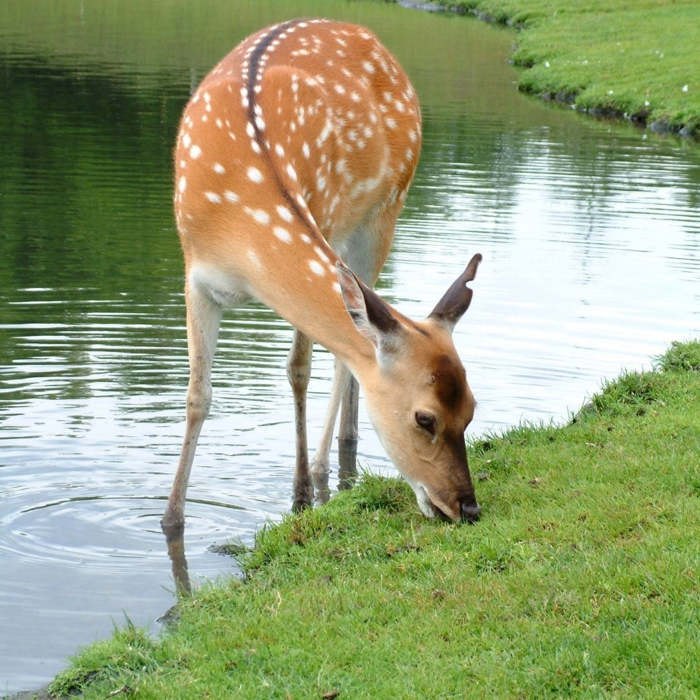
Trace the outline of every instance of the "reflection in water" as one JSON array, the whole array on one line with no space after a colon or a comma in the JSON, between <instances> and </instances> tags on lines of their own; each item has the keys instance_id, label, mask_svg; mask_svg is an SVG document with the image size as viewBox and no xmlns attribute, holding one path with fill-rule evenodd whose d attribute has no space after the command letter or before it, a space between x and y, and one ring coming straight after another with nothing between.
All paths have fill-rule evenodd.
<instances>
[{"instance_id":1,"label":"reflection in water","mask_svg":"<svg viewBox=\"0 0 700 700\"><path fill-rule=\"evenodd\" d=\"M289 510L294 457L292 403L284 368L292 330L267 309L255 304L224 318L214 370L214 404L202 435L190 485L186 533L164 545L159 523L180 447L187 375L181 257L171 215L171 150L179 115L193 84L241 37L276 19L320 13L370 24L406 67L421 97L425 121L423 157L378 288L408 316L424 316L477 249L485 255L469 314L454 336L479 404L471 435L500 430L521 420L563 420L605 377L642 364L673 340L698 334L700 157L697 147L595 122L533 102L515 92L506 60L513 36L474 22L400 11L380 4L280 0L273 4L210 0L207 13L157 2L85 3L68 8L46 1L5 0L0 6L2 179L0 186L0 557L0 692L37 686L53 675L78 646L109 634L124 612L138 624L149 624L173 603L176 587L189 591L204 578L235 571L235 562L210 552L210 546L233 538L250 543L257 528ZM344 442L332 453L341 470L325 488L327 494L352 482L355 448L361 466L391 473L361 405L359 446ZM309 393L310 443L320 434L334 364L327 353L317 351Z\"/></svg>"},{"instance_id":2,"label":"reflection in water","mask_svg":"<svg viewBox=\"0 0 700 700\"><path fill-rule=\"evenodd\" d=\"M171 562L173 579L176 585L176 589L178 598L192 594L192 589L185 550L184 535L184 526L177 526L170 528L163 526L163 530L166 540L168 555Z\"/></svg>"}]
</instances>

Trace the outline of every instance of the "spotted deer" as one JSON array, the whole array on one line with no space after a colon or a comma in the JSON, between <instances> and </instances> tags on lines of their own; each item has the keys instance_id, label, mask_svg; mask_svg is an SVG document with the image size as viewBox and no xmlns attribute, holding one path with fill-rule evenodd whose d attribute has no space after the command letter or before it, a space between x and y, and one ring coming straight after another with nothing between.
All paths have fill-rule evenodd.
<instances>
[{"instance_id":1,"label":"spotted deer","mask_svg":"<svg viewBox=\"0 0 700 700\"><path fill-rule=\"evenodd\" d=\"M370 418L390 458L414 490L420 510L428 517L473 521L480 515L466 459L464 433L476 406L450 333L469 305L473 293L465 284L474 278L481 256L477 254L424 321L413 322L381 299L372 289L389 251L397 219L416 167L421 141L421 117L416 93L397 61L370 31L360 26L319 19L291 20L259 31L243 41L206 76L184 109L176 144L174 207L185 263L185 291L190 372L184 444L163 522L164 529L183 527L185 495L198 437L211 402L210 374L223 307L236 306L252 296L272 308L296 328L287 368L294 397L296 432L295 508L313 503L313 474L327 474L330 444L340 403L348 404L346 414L356 418L357 381L364 392ZM308 465L305 408L313 341L323 345L336 356L335 379L319 452L313 465ZM357 431L352 419L340 427L340 435L353 439Z\"/></svg>"}]
</instances>

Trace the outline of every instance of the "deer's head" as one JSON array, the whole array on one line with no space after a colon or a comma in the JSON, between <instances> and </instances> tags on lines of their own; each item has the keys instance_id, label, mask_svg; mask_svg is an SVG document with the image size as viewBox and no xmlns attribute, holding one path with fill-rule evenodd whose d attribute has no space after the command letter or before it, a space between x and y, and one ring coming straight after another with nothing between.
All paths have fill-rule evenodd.
<instances>
[{"instance_id":1,"label":"deer's head","mask_svg":"<svg viewBox=\"0 0 700 700\"><path fill-rule=\"evenodd\" d=\"M479 518L480 509L476 500L467 461L464 433L474 414L475 401L468 384L465 371L452 341L452 329L470 305L472 291L465 284L474 279L482 255L475 255L465 270L449 289L424 322L413 322L394 310L344 266L338 265L338 275L345 305L357 329L374 347L374 361L355 369L366 396L370 417L388 454L414 490L421 511L428 517L441 516L452 520L473 522Z\"/></svg>"}]
</instances>

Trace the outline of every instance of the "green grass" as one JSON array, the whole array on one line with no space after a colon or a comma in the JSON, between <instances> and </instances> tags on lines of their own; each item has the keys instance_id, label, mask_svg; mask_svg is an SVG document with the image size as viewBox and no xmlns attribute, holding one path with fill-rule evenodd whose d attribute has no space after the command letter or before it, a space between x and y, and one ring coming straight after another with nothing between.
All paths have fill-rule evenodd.
<instances>
[{"instance_id":1,"label":"green grass","mask_svg":"<svg viewBox=\"0 0 700 700\"><path fill-rule=\"evenodd\" d=\"M523 29L518 38L513 62L525 68L518 79L521 90L570 102L579 110L605 115L621 116L650 125L653 129L679 131L686 135L698 136L700 127L700 1L691 0L461 0L439 0L441 4L475 13L501 23L515 24Z\"/></svg>"},{"instance_id":2,"label":"green grass","mask_svg":"<svg viewBox=\"0 0 700 700\"><path fill-rule=\"evenodd\" d=\"M627 374L605 386L565 427L522 427L472 443L469 456L484 516L474 527L428 521L419 515L411 490L401 481L366 475L354 490L338 494L325 506L296 515L260 532L254 550L240 553L247 579L209 586L181 604L179 623L157 640L130 625L82 652L52 684L53 693L84 692L87 698L121 697L158 698L319 698L339 691L340 698L585 697L612 696L694 698L700 693L700 603L698 599L700 486L700 341L673 345L652 372Z\"/></svg>"}]
</instances>

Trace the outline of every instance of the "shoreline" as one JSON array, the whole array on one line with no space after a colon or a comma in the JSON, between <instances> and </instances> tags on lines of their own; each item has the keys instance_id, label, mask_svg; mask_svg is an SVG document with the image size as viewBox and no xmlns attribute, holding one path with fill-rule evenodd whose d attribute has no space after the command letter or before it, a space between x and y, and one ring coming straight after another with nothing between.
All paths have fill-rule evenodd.
<instances>
[{"instance_id":1,"label":"shoreline","mask_svg":"<svg viewBox=\"0 0 700 700\"><path fill-rule=\"evenodd\" d=\"M604 61L589 71L587 59L573 60L580 48L574 41L569 48L570 34L575 34L575 20L588 21L593 28L599 19L594 12L568 15L569 20L557 20L560 25L571 30L558 35L554 26L549 32L546 28L555 21L543 11L532 9L536 1L478 0L433 0L427 3L416 0L396 0L396 4L407 9L472 16L485 22L515 29L519 36L511 57L512 63L519 69L518 90L534 97L557 103L593 117L625 121L658 134L670 134L686 138L694 143L700 140L700 105L695 98L689 99L687 107L669 104L663 97L655 104L648 93L653 89L644 86L645 71L650 74L654 70L645 64L637 76L626 76L626 83L618 86L618 76L609 76L610 66ZM624 36L625 12L613 9L605 15L608 24L620 23L620 36ZM679 58L689 64L687 76L700 76L700 59L690 54ZM669 52L653 46L664 46L658 42L646 47L638 34L637 53L646 48L662 59ZM687 82L680 81L677 89L686 96L689 91L696 95L700 90L700 84L692 85L689 77ZM667 59L665 69L677 72L679 60L677 56L674 64ZM548 70L562 63L558 70ZM607 81L604 88L597 84ZM700 7L696 13L700 21ZM608 30L614 34L614 27Z\"/></svg>"},{"instance_id":2,"label":"shoreline","mask_svg":"<svg viewBox=\"0 0 700 700\"><path fill-rule=\"evenodd\" d=\"M133 625L116 630L113 638L85 647L49 688L60 697L82 692L87 699L130 695L165 698L198 697L431 697L438 677L443 695L460 696L467 679L476 695L615 694L685 697L697 690L697 678L687 659L692 658L700 612L694 604L697 510L700 476L696 463L700 417L693 409L700 394L700 340L674 343L649 372L627 372L608 382L564 426L518 426L498 436L484 436L469 445L470 465L485 512L475 526L438 522L421 517L410 487L398 479L366 475L352 490L340 492L325 505L290 516L258 533L254 549L236 554L247 577L206 585L180 603L178 623L155 639Z\"/></svg>"}]
</instances>

